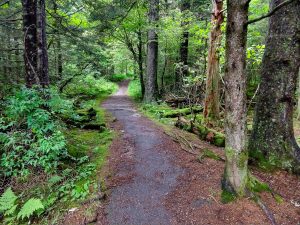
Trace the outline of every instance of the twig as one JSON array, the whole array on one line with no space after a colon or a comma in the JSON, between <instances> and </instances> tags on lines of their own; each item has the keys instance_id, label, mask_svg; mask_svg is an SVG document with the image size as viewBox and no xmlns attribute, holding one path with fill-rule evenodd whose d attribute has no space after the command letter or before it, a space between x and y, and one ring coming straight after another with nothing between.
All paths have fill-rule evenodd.
<instances>
[{"instance_id":1,"label":"twig","mask_svg":"<svg viewBox=\"0 0 300 225\"><path fill-rule=\"evenodd\" d=\"M258 84L258 86L254 94L249 103L247 111L248 112L250 108L252 103L258 92L260 87L260 84Z\"/></svg>"}]
</instances>

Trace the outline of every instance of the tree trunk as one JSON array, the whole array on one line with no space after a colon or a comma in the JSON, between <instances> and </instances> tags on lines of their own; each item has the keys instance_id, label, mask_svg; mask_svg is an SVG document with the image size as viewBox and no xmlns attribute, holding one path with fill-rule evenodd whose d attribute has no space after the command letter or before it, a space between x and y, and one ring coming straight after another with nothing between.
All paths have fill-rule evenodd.
<instances>
[{"instance_id":1,"label":"tree trunk","mask_svg":"<svg viewBox=\"0 0 300 225\"><path fill-rule=\"evenodd\" d=\"M61 37L59 27L59 23L61 23L57 20L61 20L59 18L60 18L57 12L58 8L58 6L56 0L52 0L53 6L54 15L58 18L53 18L55 19L55 29L56 27L55 33L56 38L55 36L56 47L55 45L56 53L56 66L58 79L61 81L62 79L63 68L63 64L62 60L63 60L62 56L61 41Z\"/></svg>"},{"instance_id":2,"label":"tree trunk","mask_svg":"<svg viewBox=\"0 0 300 225\"><path fill-rule=\"evenodd\" d=\"M213 119L219 119L220 97L220 89L219 84L220 80L219 67L219 49L221 44L222 36L221 26L223 22L224 18L222 10L223 10L223 0L212 0L213 9L211 21L212 28L210 34L210 41L208 55L208 66L206 84L206 92L204 106L204 118L210 117Z\"/></svg>"},{"instance_id":3,"label":"tree trunk","mask_svg":"<svg viewBox=\"0 0 300 225\"><path fill-rule=\"evenodd\" d=\"M157 100L158 92L157 76L158 58L158 42L157 27L157 23L159 19L159 0L149 0L149 15L148 13L150 28L148 31L148 40L147 61L147 75L145 91L144 100L146 102L152 102Z\"/></svg>"},{"instance_id":4,"label":"tree trunk","mask_svg":"<svg viewBox=\"0 0 300 225\"><path fill-rule=\"evenodd\" d=\"M38 20L37 24L38 32L38 60L38 69L39 83L43 88L49 86L48 62L47 44L46 37L46 23L45 4L45 0L38 0Z\"/></svg>"},{"instance_id":5,"label":"tree trunk","mask_svg":"<svg viewBox=\"0 0 300 225\"><path fill-rule=\"evenodd\" d=\"M186 77L188 74L188 54L189 38L189 34L188 27L187 27L189 23L187 20L186 15L185 16L186 11L190 9L190 0L182 0L180 9L182 14L183 14L183 19L181 23L181 26L183 30L182 39L180 44L179 57L180 61L178 66L175 71L175 89L181 88L183 77Z\"/></svg>"},{"instance_id":6,"label":"tree trunk","mask_svg":"<svg viewBox=\"0 0 300 225\"><path fill-rule=\"evenodd\" d=\"M262 63L261 80L260 89L258 94L253 129L249 145L250 157L260 166L267 169L281 168L289 170L293 169L296 172L300 172L300 150L295 139L293 129L293 119L294 99L300 63L300 1L295 1L283 7L271 16L269 22L269 31ZM271 11L285 0L272 0L270 4Z\"/></svg>"},{"instance_id":7,"label":"tree trunk","mask_svg":"<svg viewBox=\"0 0 300 225\"><path fill-rule=\"evenodd\" d=\"M225 190L234 193L239 196L243 196L245 193L246 184L248 179L247 162L248 156L247 152L246 117L246 53L247 31L247 27L249 0L227 0L227 17L226 42L225 86L226 86L225 108L226 112L225 119L226 146L225 147L226 161L224 175L222 185Z\"/></svg>"},{"instance_id":8,"label":"tree trunk","mask_svg":"<svg viewBox=\"0 0 300 225\"><path fill-rule=\"evenodd\" d=\"M36 23L37 19L37 0L22 0L23 14L24 39L24 52L25 72L26 76L25 74L26 85L27 87L31 87L39 82L37 64L37 27Z\"/></svg>"},{"instance_id":9,"label":"tree trunk","mask_svg":"<svg viewBox=\"0 0 300 225\"><path fill-rule=\"evenodd\" d=\"M143 72L143 50L142 33L140 29L138 32L138 62L139 72L139 76L141 88L142 98L144 97L145 93L145 88Z\"/></svg>"}]
</instances>

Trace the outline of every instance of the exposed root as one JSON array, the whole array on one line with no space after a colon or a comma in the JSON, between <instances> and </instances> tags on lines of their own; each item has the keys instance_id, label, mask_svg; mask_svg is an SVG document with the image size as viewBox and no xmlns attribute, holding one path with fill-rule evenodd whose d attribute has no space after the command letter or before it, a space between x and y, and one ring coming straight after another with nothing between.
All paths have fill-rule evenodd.
<instances>
[{"instance_id":1,"label":"exposed root","mask_svg":"<svg viewBox=\"0 0 300 225\"><path fill-rule=\"evenodd\" d=\"M274 216L267 206L261 201L260 197L255 194L256 193L250 192L250 195L256 202L263 211L269 220L272 225L277 225L276 221L275 220Z\"/></svg>"},{"instance_id":2,"label":"exposed root","mask_svg":"<svg viewBox=\"0 0 300 225\"><path fill-rule=\"evenodd\" d=\"M183 150L193 155L197 155L200 153L194 149L195 145L189 142L186 138L181 135L179 135L174 132L165 131L164 133L171 137L175 142L179 143L182 149Z\"/></svg>"}]
</instances>

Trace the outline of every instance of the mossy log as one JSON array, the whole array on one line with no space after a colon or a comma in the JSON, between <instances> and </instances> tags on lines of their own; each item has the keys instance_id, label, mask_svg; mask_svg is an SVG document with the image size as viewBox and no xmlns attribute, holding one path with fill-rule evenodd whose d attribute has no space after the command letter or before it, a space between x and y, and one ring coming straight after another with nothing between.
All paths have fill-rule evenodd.
<instances>
[{"instance_id":1,"label":"mossy log","mask_svg":"<svg viewBox=\"0 0 300 225\"><path fill-rule=\"evenodd\" d=\"M104 123L100 123L96 121L97 112L94 108L90 108L88 109L81 109L76 111L78 115L78 117L69 117L65 115L62 116L63 121L69 126L71 126L83 129L95 130L104 131L106 127L106 124Z\"/></svg>"},{"instance_id":2,"label":"mossy log","mask_svg":"<svg viewBox=\"0 0 300 225\"><path fill-rule=\"evenodd\" d=\"M189 121L182 117L178 117L178 119L175 125L175 126L180 128L181 129L186 130L199 136L200 138L201 139L210 142L210 143L219 147L225 147L225 136L223 133L219 132L207 127L204 125L191 121Z\"/></svg>"},{"instance_id":3,"label":"mossy log","mask_svg":"<svg viewBox=\"0 0 300 225\"><path fill-rule=\"evenodd\" d=\"M188 103L188 99L184 97L178 97L176 98L169 98L165 100L166 103L172 106L177 107L181 104L186 104Z\"/></svg>"},{"instance_id":4,"label":"mossy log","mask_svg":"<svg viewBox=\"0 0 300 225\"><path fill-rule=\"evenodd\" d=\"M171 110L166 111L161 113L161 117L168 118L176 118L176 117L188 115L194 113L199 113L203 111L203 107L199 106L198 107L186 108Z\"/></svg>"}]
</instances>

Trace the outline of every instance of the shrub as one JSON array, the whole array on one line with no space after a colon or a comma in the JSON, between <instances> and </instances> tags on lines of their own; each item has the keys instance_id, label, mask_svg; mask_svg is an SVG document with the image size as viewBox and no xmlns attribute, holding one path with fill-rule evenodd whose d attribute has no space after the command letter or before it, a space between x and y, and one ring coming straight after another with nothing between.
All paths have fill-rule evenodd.
<instances>
[{"instance_id":1,"label":"shrub","mask_svg":"<svg viewBox=\"0 0 300 225\"><path fill-rule=\"evenodd\" d=\"M109 75L108 79L113 82L120 82L124 80L129 79L134 76L130 74L114 74L110 76Z\"/></svg>"},{"instance_id":2,"label":"shrub","mask_svg":"<svg viewBox=\"0 0 300 225\"><path fill-rule=\"evenodd\" d=\"M128 90L128 95L134 99L135 100L142 100L142 96L140 82L139 80L133 80L129 83Z\"/></svg>"},{"instance_id":3,"label":"shrub","mask_svg":"<svg viewBox=\"0 0 300 225\"><path fill-rule=\"evenodd\" d=\"M60 126L55 116L56 113L60 113L68 110L68 106L70 106L70 102L62 100L54 91L46 90L40 90L23 88L5 100L3 113L0 118L0 166L2 175L9 176L28 175L31 170L40 169L46 172L54 170L59 164L60 159L67 156L66 144L64 136L60 130Z\"/></svg>"},{"instance_id":4,"label":"shrub","mask_svg":"<svg viewBox=\"0 0 300 225\"><path fill-rule=\"evenodd\" d=\"M76 79L66 87L65 92L68 96L72 97L73 96L83 95L87 96L91 98L96 97L103 96L111 94L115 91L117 90L117 85L102 78L97 79L90 75L87 76L83 78L81 77Z\"/></svg>"}]
</instances>

